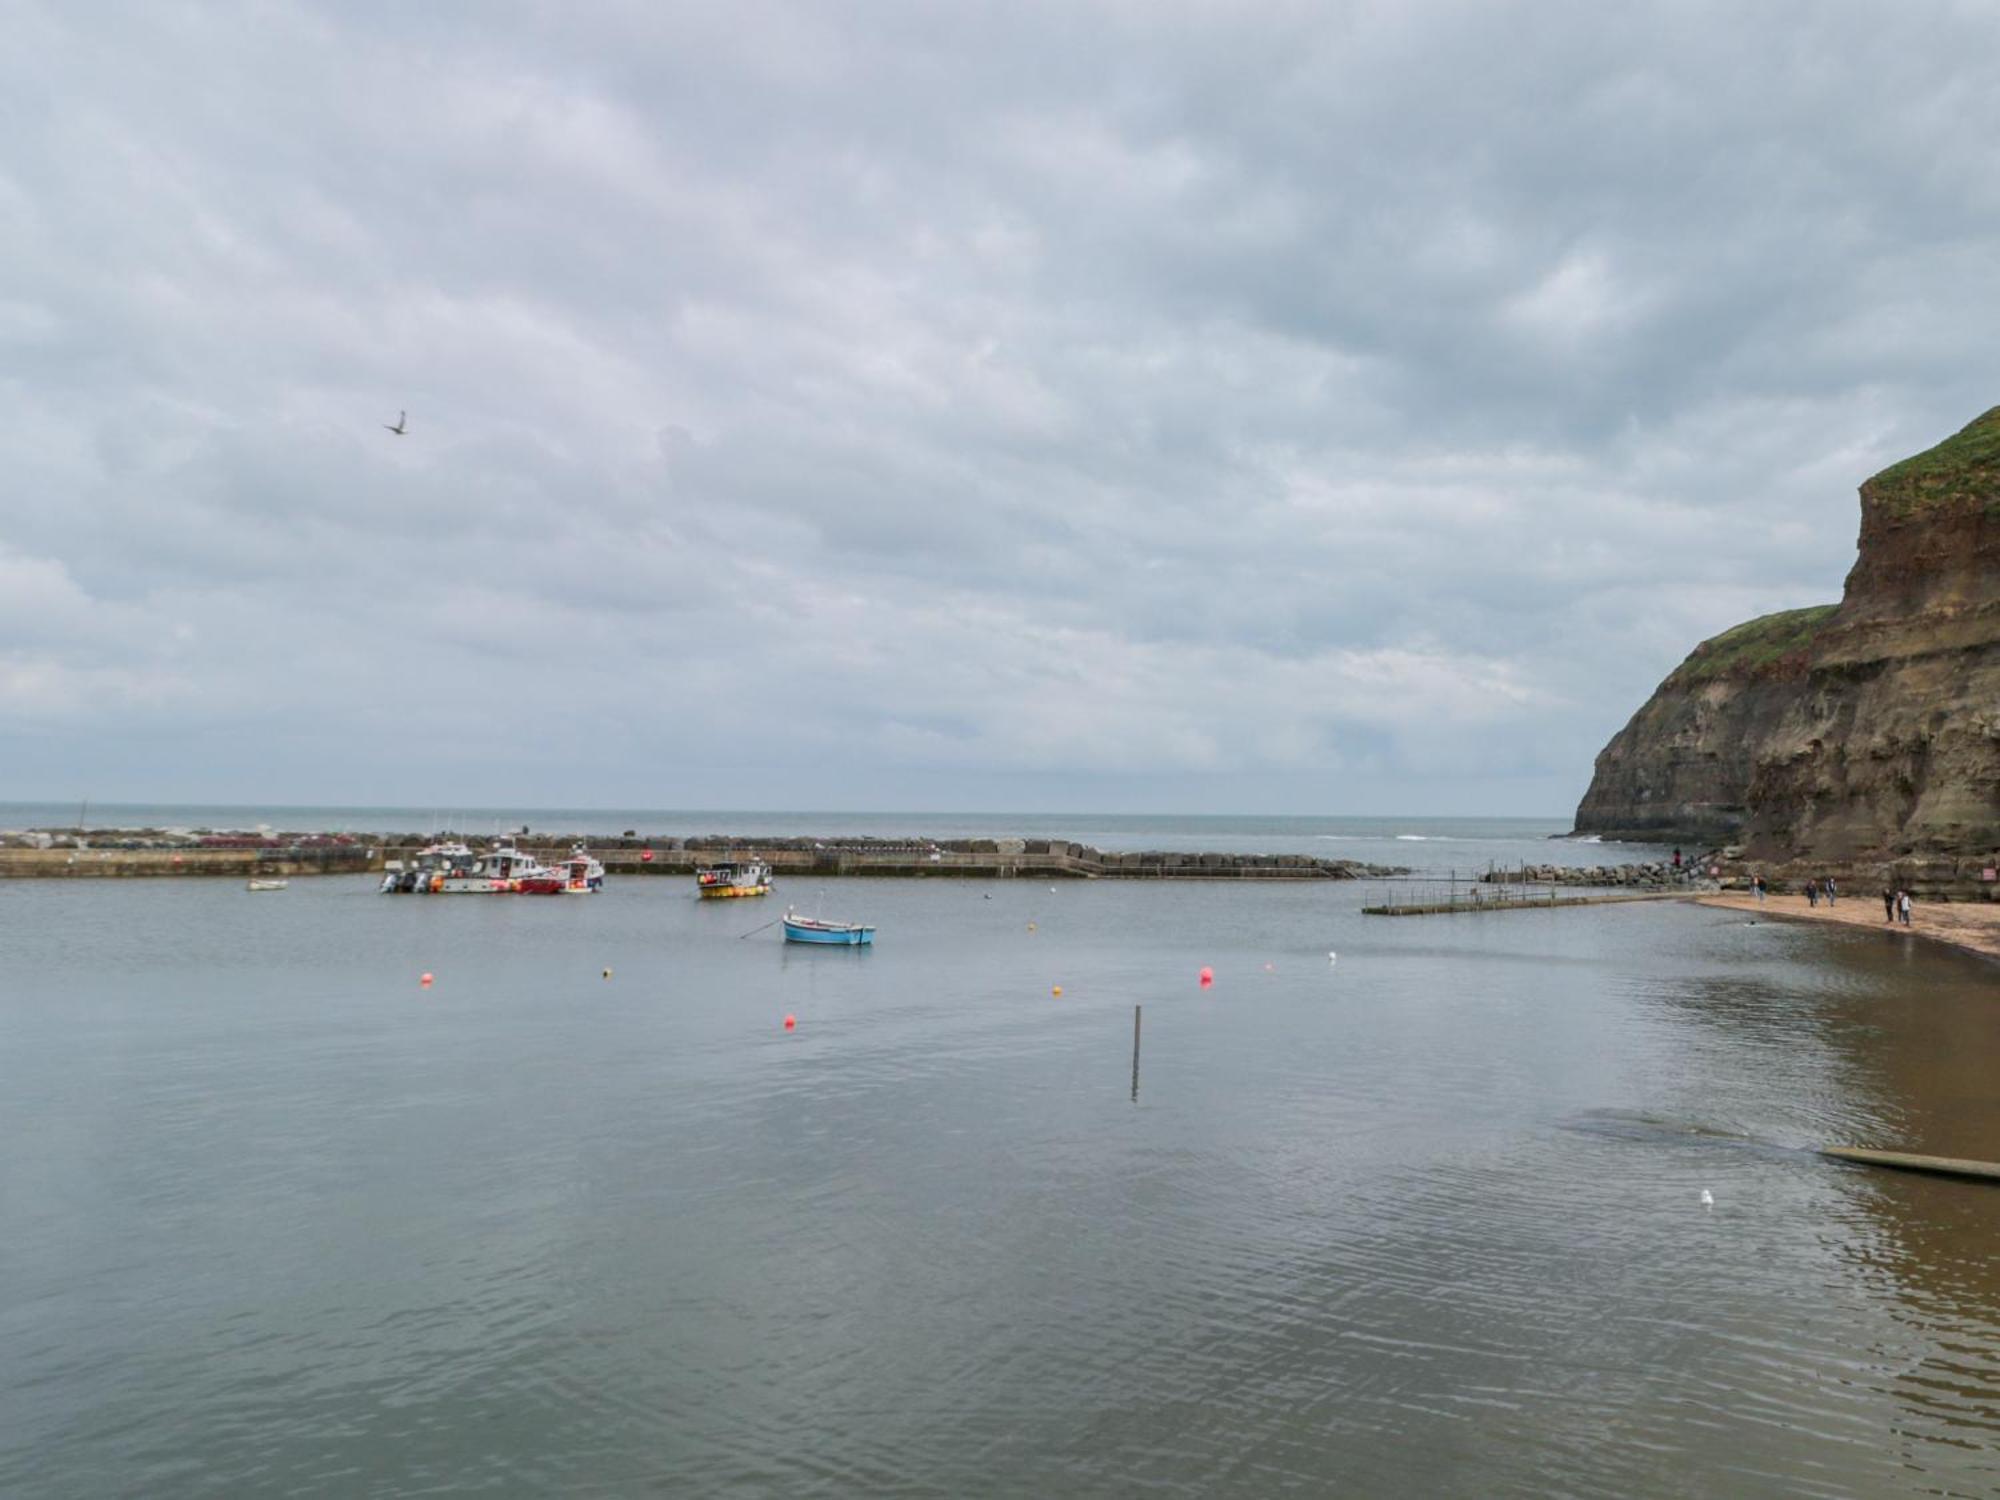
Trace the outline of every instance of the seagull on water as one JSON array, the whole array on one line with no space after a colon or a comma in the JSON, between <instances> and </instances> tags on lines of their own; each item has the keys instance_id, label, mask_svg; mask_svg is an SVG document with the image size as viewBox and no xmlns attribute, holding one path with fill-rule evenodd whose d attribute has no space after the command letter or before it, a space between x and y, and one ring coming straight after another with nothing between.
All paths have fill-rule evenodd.
<instances>
[{"instance_id":1,"label":"seagull on water","mask_svg":"<svg viewBox=\"0 0 2000 1500\"><path fill-rule=\"evenodd\" d=\"M397 435L405 435L407 430L406 420L407 416L406 411L399 411L399 419L397 425L383 424L385 429Z\"/></svg>"}]
</instances>

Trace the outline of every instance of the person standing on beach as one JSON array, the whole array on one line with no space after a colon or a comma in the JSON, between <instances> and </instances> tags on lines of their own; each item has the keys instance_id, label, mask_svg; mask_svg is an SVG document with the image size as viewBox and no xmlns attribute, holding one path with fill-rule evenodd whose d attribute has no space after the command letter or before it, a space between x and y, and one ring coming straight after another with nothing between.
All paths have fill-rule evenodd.
<instances>
[{"instance_id":1,"label":"person standing on beach","mask_svg":"<svg viewBox=\"0 0 2000 1500\"><path fill-rule=\"evenodd\" d=\"M1911 925L1911 909L1912 905L1910 893L1906 889L1899 893L1898 902L1901 923L1905 926Z\"/></svg>"},{"instance_id":2,"label":"person standing on beach","mask_svg":"<svg viewBox=\"0 0 2000 1500\"><path fill-rule=\"evenodd\" d=\"M1805 885L1805 892L1810 908L1816 908L1818 904L1819 890L1818 882L1810 878Z\"/></svg>"},{"instance_id":3,"label":"person standing on beach","mask_svg":"<svg viewBox=\"0 0 2000 1500\"><path fill-rule=\"evenodd\" d=\"M1761 875L1753 875L1752 882L1753 890L1760 905L1765 901L1765 881Z\"/></svg>"},{"instance_id":4,"label":"person standing on beach","mask_svg":"<svg viewBox=\"0 0 2000 1500\"><path fill-rule=\"evenodd\" d=\"M1896 921L1896 910L1895 895L1888 887L1884 887L1881 894L1885 912L1885 921L1892 924Z\"/></svg>"},{"instance_id":5,"label":"person standing on beach","mask_svg":"<svg viewBox=\"0 0 2000 1500\"><path fill-rule=\"evenodd\" d=\"M1836 904L1837 885L1832 877L1827 877L1823 879L1823 891L1827 903L1830 908Z\"/></svg>"}]
</instances>

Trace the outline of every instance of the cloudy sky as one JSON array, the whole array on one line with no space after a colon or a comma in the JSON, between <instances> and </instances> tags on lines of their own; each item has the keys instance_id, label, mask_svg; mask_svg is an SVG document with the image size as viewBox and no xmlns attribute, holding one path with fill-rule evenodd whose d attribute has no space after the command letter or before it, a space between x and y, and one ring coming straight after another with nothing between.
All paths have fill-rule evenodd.
<instances>
[{"instance_id":1,"label":"cloudy sky","mask_svg":"<svg viewBox=\"0 0 2000 1500\"><path fill-rule=\"evenodd\" d=\"M1854 549L1857 482L2000 402L2000 11L1983 4L922 3L0 3L0 797L438 804L1567 814L1601 745L1698 639L1761 612L1835 598Z\"/></svg>"}]
</instances>

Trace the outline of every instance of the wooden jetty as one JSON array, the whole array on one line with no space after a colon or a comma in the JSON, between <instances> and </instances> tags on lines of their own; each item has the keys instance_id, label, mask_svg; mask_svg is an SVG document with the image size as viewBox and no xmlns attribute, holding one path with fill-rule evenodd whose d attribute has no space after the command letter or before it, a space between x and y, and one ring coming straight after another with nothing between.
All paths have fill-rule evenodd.
<instances>
[{"instance_id":1,"label":"wooden jetty","mask_svg":"<svg viewBox=\"0 0 2000 1500\"><path fill-rule=\"evenodd\" d=\"M1854 1147L1834 1146L1822 1148L1819 1154L1832 1159L1899 1170L1967 1179L2000 1182L2000 1164L1980 1161Z\"/></svg>"},{"instance_id":2,"label":"wooden jetty","mask_svg":"<svg viewBox=\"0 0 2000 1500\"><path fill-rule=\"evenodd\" d=\"M1393 916L1531 910L1682 898L1682 892L1613 892L1585 895L1555 895L1552 890L1549 894L1470 897L1448 901L1364 906L1361 912L1366 915Z\"/></svg>"}]
</instances>

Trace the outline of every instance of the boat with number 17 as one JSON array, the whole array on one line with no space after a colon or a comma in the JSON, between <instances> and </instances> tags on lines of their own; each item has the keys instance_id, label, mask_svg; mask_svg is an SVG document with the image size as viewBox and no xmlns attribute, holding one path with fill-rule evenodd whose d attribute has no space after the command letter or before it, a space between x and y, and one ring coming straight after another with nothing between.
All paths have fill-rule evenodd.
<instances>
[{"instance_id":1,"label":"boat with number 17","mask_svg":"<svg viewBox=\"0 0 2000 1500\"><path fill-rule=\"evenodd\" d=\"M771 890L769 864L759 861L739 863L720 863L699 868L696 872L698 895L703 899L712 899L763 896Z\"/></svg>"}]
</instances>

